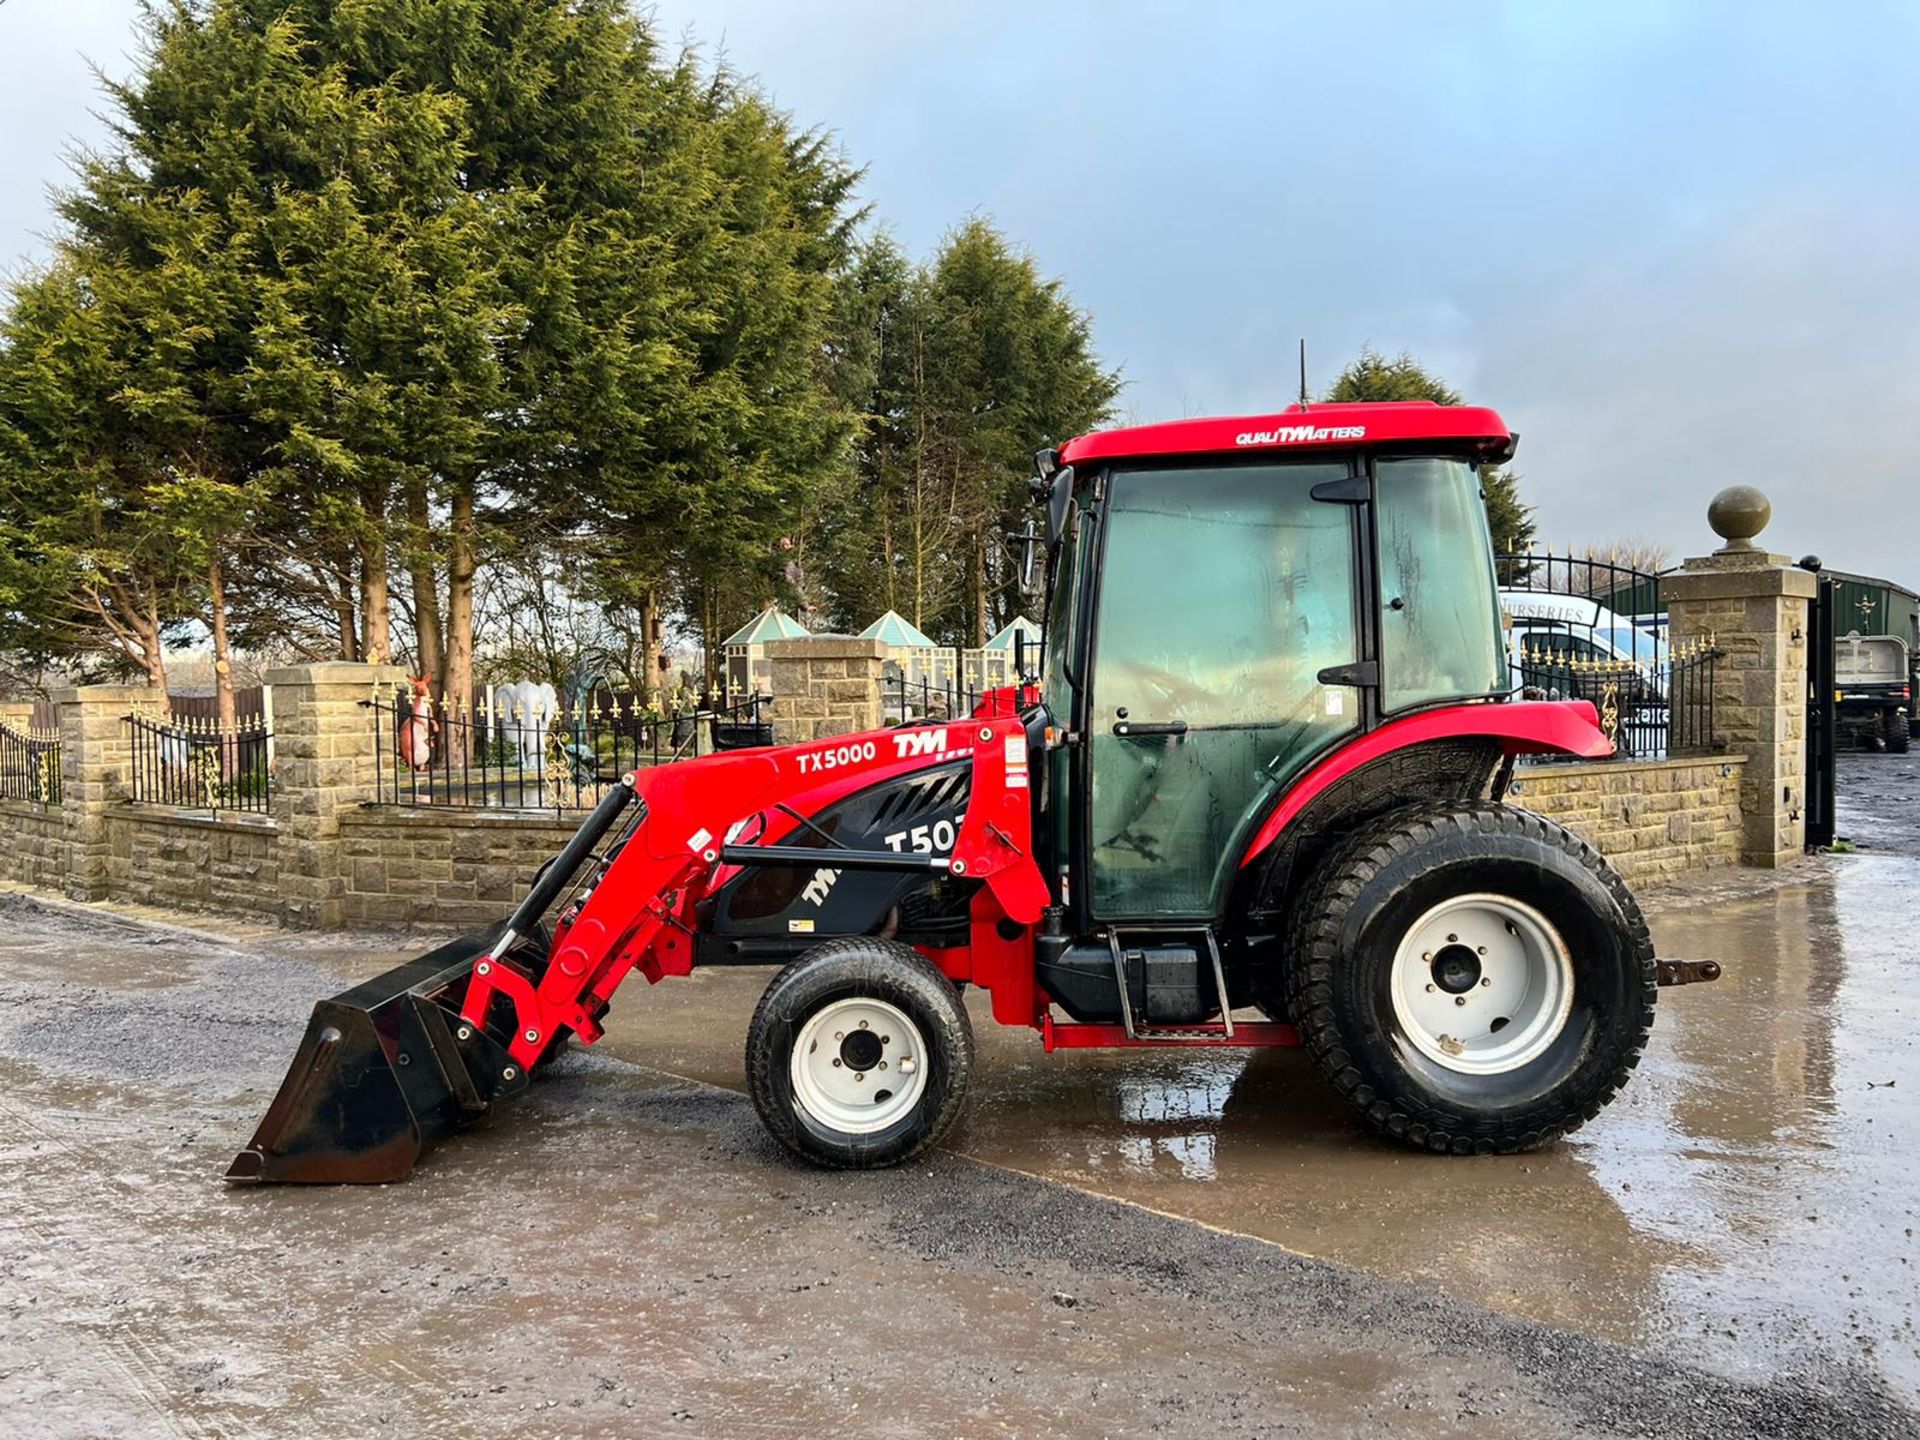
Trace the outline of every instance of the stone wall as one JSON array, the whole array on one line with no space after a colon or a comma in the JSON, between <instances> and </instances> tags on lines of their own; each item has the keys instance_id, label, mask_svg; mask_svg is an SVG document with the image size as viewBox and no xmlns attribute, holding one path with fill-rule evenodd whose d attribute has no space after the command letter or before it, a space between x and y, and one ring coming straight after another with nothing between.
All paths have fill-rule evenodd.
<instances>
[{"instance_id":1,"label":"stone wall","mask_svg":"<svg viewBox=\"0 0 1920 1440\"><path fill-rule=\"evenodd\" d=\"M1740 799L1744 757L1714 756L1709 758L1529 765L1516 769L1508 801L1561 823L1599 849L1633 886L1653 886L1707 869L1739 863L1742 827Z\"/></svg>"},{"instance_id":2,"label":"stone wall","mask_svg":"<svg viewBox=\"0 0 1920 1440\"><path fill-rule=\"evenodd\" d=\"M203 910L276 921L283 915L276 825L266 817L189 814L150 806L129 806L108 814L108 889L113 898L149 905Z\"/></svg>"},{"instance_id":3,"label":"stone wall","mask_svg":"<svg viewBox=\"0 0 1920 1440\"><path fill-rule=\"evenodd\" d=\"M882 672L888 649L881 641L832 636L771 642L765 647L772 666L772 719L777 743L793 743L879 728L882 722Z\"/></svg>"},{"instance_id":4,"label":"stone wall","mask_svg":"<svg viewBox=\"0 0 1920 1440\"><path fill-rule=\"evenodd\" d=\"M66 874L67 852L64 823L59 808L26 801L0 800L0 882L25 885L55 891L63 889Z\"/></svg>"},{"instance_id":5,"label":"stone wall","mask_svg":"<svg viewBox=\"0 0 1920 1440\"><path fill-rule=\"evenodd\" d=\"M476 927L504 919L524 895L538 867L561 849L577 827L574 820L535 816L368 807L340 817L340 865L344 886L340 907L346 924Z\"/></svg>"}]
</instances>

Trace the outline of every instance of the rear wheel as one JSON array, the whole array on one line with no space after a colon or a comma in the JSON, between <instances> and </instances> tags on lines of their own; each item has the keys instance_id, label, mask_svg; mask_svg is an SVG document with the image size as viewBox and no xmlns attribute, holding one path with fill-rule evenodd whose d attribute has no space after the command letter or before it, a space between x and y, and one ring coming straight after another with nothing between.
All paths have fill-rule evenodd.
<instances>
[{"instance_id":1,"label":"rear wheel","mask_svg":"<svg viewBox=\"0 0 1920 1440\"><path fill-rule=\"evenodd\" d=\"M1311 878L1290 919L1288 1006L1320 1071L1379 1129L1413 1145L1449 1153L1510 1152L1539 1147L1593 1117L1624 1083L1644 1048L1656 996L1654 952L1644 919L1622 881L1592 848L1559 826L1524 811L1485 804L1398 812L1376 821L1329 856Z\"/></svg>"},{"instance_id":2,"label":"rear wheel","mask_svg":"<svg viewBox=\"0 0 1920 1440\"><path fill-rule=\"evenodd\" d=\"M900 1163L936 1143L962 1111L972 1075L973 1041L967 1015L954 986L936 967L906 945L876 938L855 938L824 943L782 970L768 987L749 1027L745 1066L751 1099L771 1135L800 1158L835 1168L876 1168Z\"/></svg>"},{"instance_id":3,"label":"rear wheel","mask_svg":"<svg viewBox=\"0 0 1920 1440\"><path fill-rule=\"evenodd\" d=\"M1886 748L1889 753L1906 754L1910 749L1910 719L1904 712L1894 712L1886 722Z\"/></svg>"}]
</instances>

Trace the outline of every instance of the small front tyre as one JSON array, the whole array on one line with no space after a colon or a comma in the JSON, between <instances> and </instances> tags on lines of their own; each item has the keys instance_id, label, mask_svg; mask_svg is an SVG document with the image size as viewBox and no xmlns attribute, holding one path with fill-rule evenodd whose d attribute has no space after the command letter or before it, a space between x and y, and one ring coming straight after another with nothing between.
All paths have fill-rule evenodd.
<instances>
[{"instance_id":1,"label":"small front tyre","mask_svg":"<svg viewBox=\"0 0 1920 1440\"><path fill-rule=\"evenodd\" d=\"M831 1168L879 1168L903 1162L937 1142L961 1112L970 1086L974 1052L970 1024L956 988L936 967L907 945L875 938L850 938L821 944L782 970L767 988L749 1027L745 1066L750 1096L769 1133L797 1157Z\"/></svg>"},{"instance_id":2,"label":"small front tyre","mask_svg":"<svg viewBox=\"0 0 1920 1440\"><path fill-rule=\"evenodd\" d=\"M1289 949L1289 1006L1311 1056L1327 1079L1380 1130L1411 1145L1448 1154L1509 1153L1542 1146L1590 1119L1622 1086L1643 1052L1654 1012L1657 965L1645 920L1620 878L1596 851L1566 830L1536 815L1495 803L1398 811L1371 824L1321 862L1294 906Z\"/></svg>"}]
</instances>

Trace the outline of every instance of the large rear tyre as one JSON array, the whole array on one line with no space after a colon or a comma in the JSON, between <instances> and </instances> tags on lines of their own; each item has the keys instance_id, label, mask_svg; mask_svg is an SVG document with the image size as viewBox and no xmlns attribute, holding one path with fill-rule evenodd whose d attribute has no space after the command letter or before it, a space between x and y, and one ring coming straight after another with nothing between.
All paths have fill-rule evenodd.
<instances>
[{"instance_id":1,"label":"large rear tyre","mask_svg":"<svg viewBox=\"0 0 1920 1440\"><path fill-rule=\"evenodd\" d=\"M746 1071L750 1096L766 1128L783 1146L802 1159L831 1168L879 1168L903 1162L937 1142L963 1110L972 1075L974 1052L970 1023L955 986L928 960L904 944L876 938L853 938L823 943L782 970L767 989L748 1028Z\"/></svg>"},{"instance_id":2,"label":"large rear tyre","mask_svg":"<svg viewBox=\"0 0 1920 1440\"><path fill-rule=\"evenodd\" d=\"M1442 1153L1509 1153L1538 1148L1592 1118L1624 1084L1641 1054L1654 1018L1656 959L1646 923L1623 882L1597 852L1566 830L1536 815L1492 803L1399 811L1374 822L1328 856L1312 875L1291 916L1287 982L1290 1011L1320 1072L1379 1130L1411 1145Z\"/></svg>"},{"instance_id":3,"label":"large rear tyre","mask_svg":"<svg viewBox=\"0 0 1920 1440\"><path fill-rule=\"evenodd\" d=\"M1886 721L1886 748L1889 753L1904 754L1910 751L1910 719L1904 712L1895 712Z\"/></svg>"}]
</instances>

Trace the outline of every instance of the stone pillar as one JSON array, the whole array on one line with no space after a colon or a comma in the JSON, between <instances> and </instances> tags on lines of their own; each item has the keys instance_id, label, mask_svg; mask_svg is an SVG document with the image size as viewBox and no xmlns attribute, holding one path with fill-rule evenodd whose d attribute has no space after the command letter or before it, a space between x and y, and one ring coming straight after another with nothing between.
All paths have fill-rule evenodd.
<instances>
[{"instance_id":1,"label":"stone pillar","mask_svg":"<svg viewBox=\"0 0 1920 1440\"><path fill-rule=\"evenodd\" d=\"M33 702L21 701L0 701L0 723L7 726L20 733L25 733L29 728L34 708Z\"/></svg>"},{"instance_id":2,"label":"stone pillar","mask_svg":"<svg viewBox=\"0 0 1920 1440\"><path fill-rule=\"evenodd\" d=\"M70 899L92 902L108 899L110 847L107 818L111 808L130 799L133 748L126 718L137 711L155 717L164 711L165 694L148 686L98 685L56 689L52 697L59 710L61 747L61 818L66 850L65 891Z\"/></svg>"},{"instance_id":3,"label":"stone pillar","mask_svg":"<svg viewBox=\"0 0 1920 1440\"><path fill-rule=\"evenodd\" d=\"M1804 849L1805 752L1807 713L1809 607L1818 586L1813 574L1752 543L1770 517L1770 505L1756 489L1736 485L1718 495L1709 510L1710 524L1728 543L1710 555L1688 559L1678 572L1662 578L1662 593L1668 604L1670 642L1676 645L1712 635L1723 653L1714 671L1714 729L1729 751L1746 756L1741 785L1741 857L1744 864L1773 868L1795 859Z\"/></svg>"},{"instance_id":4,"label":"stone pillar","mask_svg":"<svg viewBox=\"0 0 1920 1440\"><path fill-rule=\"evenodd\" d=\"M836 636L814 636L805 638L770 642L765 649L772 664L772 719L777 743L792 743L880 728L882 721L881 681L887 648L882 641Z\"/></svg>"},{"instance_id":5,"label":"stone pillar","mask_svg":"<svg viewBox=\"0 0 1920 1440\"><path fill-rule=\"evenodd\" d=\"M284 923L301 928L327 928L341 924L345 876L339 852L340 814L375 798L384 756L376 745L369 700L388 694L406 679L402 666L349 663L328 663L272 669L263 678L273 688L276 768L273 779L272 813L278 830L279 875Z\"/></svg>"}]
</instances>

